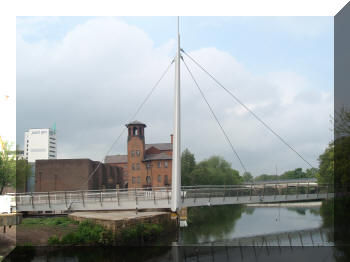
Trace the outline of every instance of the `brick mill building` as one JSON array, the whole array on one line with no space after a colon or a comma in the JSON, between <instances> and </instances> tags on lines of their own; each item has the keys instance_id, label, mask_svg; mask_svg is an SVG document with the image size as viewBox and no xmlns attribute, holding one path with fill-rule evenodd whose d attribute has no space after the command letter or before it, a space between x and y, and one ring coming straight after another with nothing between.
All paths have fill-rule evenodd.
<instances>
[{"instance_id":1,"label":"brick mill building","mask_svg":"<svg viewBox=\"0 0 350 262\"><path fill-rule=\"evenodd\" d=\"M146 126L145 124L138 121L134 121L126 125L128 129L127 148L127 155L110 155L105 157L105 164L120 167L123 169L123 176L125 183L125 187L131 188L162 187L171 185L172 161L173 139L171 134L171 143L167 143L145 144L145 135L144 130Z\"/></svg>"}]
</instances>

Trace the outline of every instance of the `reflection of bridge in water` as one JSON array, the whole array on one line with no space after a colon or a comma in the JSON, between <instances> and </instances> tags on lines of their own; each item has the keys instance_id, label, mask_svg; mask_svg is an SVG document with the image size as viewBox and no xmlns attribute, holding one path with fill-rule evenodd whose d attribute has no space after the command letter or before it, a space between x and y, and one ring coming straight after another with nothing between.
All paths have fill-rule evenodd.
<instances>
[{"instance_id":1,"label":"reflection of bridge in water","mask_svg":"<svg viewBox=\"0 0 350 262\"><path fill-rule=\"evenodd\" d=\"M141 188L129 189L103 190L75 191L23 193L14 194L13 207L17 212L28 211L58 211L116 210L151 209L167 209L171 208L171 201L172 195L171 188L165 187L158 187L156 188ZM305 183L295 182L293 183L272 183L244 185L218 186L181 186L180 202L181 207L207 206L241 204L262 203L287 202L318 200L333 198L334 196L333 185L323 185L315 183Z\"/></svg>"},{"instance_id":2,"label":"reflection of bridge in water","mask_svg":"<svg viewBox=\"0 0 350 262\"><path fill-rule=\"evenodd\" d=\"M288 261L296 261L291 258L300 259L306 262L305 257L310 256L310 260L317 257L323 260L332 261L333 249L333 230L324 228L316 228L316 229L276 233L258 236L238 238L217 242L213 242L191 245L173 247L170 255L169 253L168 261L284 261L284 258L288 258ZM158 260L162 262L167 260ZM331 260L327 259L328 256Z\"/></svg>"}]
</instances>

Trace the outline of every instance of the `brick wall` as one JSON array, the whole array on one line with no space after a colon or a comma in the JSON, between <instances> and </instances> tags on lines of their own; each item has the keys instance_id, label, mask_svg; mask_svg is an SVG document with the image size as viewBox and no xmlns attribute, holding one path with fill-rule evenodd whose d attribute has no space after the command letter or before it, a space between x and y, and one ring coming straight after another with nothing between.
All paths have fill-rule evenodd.
<instances>
[{"instance_id":1,"label":"brick wall","mask_svg":"<svg viewBox=\"0 0 350 262\"><path fill-rule=\"evenodd\" d=\"M64 159L60 160L36 160L35 183L35 191L37 192L81 190L87 190L109 188L115 188L116 184L120 184L120 188L124 186L122 172L120 168L101 164L94 174L90 178L89 182L87 182L89 176L96 168L99 162L88 159Z\"/></svg>"}]
</instances>

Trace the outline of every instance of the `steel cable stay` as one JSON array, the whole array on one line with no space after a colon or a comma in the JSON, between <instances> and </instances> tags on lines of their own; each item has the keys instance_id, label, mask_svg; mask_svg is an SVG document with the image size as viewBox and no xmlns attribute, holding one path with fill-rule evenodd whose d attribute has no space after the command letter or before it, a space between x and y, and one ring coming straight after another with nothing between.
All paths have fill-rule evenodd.
<instances>
[{"instance_id":1,"label":"steel cable stay","mask_svg":"<svg viewBox=\"0 0 350 262\"><path fill-rule=\"evenodd\" d=\"M249 112L257 120L262 124L271 132L283 143L296 154L308 165L312 168L314 168L314 166L309 163L300 153L287 142L276 132L266 123L259 117L235 95L223 85L211 74L202 66L186 52L182 49L180 50L194 63L212 79L222 88L237 102Z\"/></svg>"},{"instance_id":2,"label":"steel cable stay","mask_svg":"<svg viewBox=\"0 0 350 262\"><path fill-rule=\"evenodd\" d=\"M161 81L167 73L174 62L175 60L173 59L161 76L159 79L155 84L142 102L135 112L129 119L127 122L128 123L134 119L138 114L144 105L148 100L155 90ZM124 126L119 135L105 154L103 159L99 162L97 166L88 177L88 179L81 185L81 189L82 188L88 183L91 178L96 172L104 159L106 155L108 155L113 148L116 143L118 142L121 137L125 132L127 130L126 126Z\"/></svg>"},{"instance_id":3,"label":"steel cable stay","mask_svg":"<svg viewBox=\"0 0 350 262\"><path fill-rule=\"evenodd\" d=\"M191 77L198 89L202 97L209 108L213 116L221 130L230 146L234 154L237 158L244 172L247 172L246 168L238 154L228 136L223 127L218 119L209 103L200 87L189 68L184 60L184 59L181 60L184 62L185 66Z\"/></svg>"}]
</instances>

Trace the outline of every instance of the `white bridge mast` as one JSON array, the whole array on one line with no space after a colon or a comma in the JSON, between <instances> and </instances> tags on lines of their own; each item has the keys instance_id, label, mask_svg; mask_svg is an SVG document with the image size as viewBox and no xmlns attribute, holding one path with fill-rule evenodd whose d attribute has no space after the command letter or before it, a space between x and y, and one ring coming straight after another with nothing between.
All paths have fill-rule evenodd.
<instances>
[{"instance_id":1,"label":"white bridge mast","mask_svg":"<svg viewBox=\"0 0 350 262\"><path fill-rule=\"evenodd\" d=\"M175 60L175 92L174 97L175 101L174 108L174 135L173 144L172 177L172 183L171 204L171 211L175 212L179 210L180 204L181 180L181 164L180 133L180 61L181 57L180 50L180 45L179 22L179 18L178 16L177 25L178 29L177 46L177 52Z\"/></svg>"}]
</instances>

